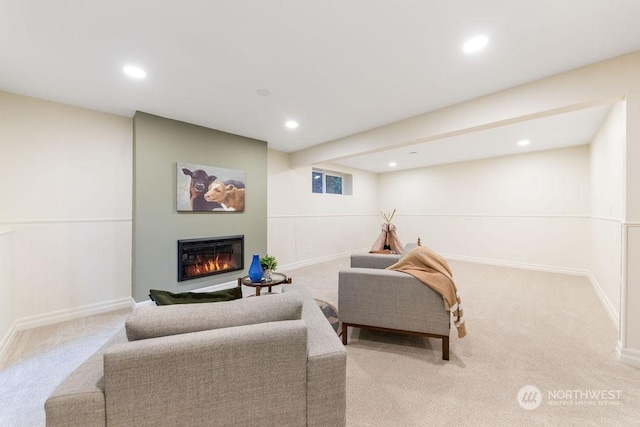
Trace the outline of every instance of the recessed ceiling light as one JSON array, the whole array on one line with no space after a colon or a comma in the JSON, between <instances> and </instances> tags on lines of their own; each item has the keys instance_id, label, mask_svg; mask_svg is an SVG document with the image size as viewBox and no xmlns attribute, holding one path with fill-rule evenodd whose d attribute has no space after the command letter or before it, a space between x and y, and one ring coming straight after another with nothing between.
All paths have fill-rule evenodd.
<instances>
[{"instance_id":1,"label":"recessed ceiling light","mask_svg":"<svg viewBox=\"0 0 640 427\"><path fill-rule=\"evenodd\" d=\"M298 127L299 126L298 122L293 120L290 120L286 122L285 125L287 128L294 129Z\"/></svg>"},{"instance_id":2,"label":"recessed ceiling light","mask_svg":"<svg viewBox=\"0 0 640 427\"><path fill-rule=\"evenodd\" d=\"M397 165L397 163L395 162L390 162L389 165L391 167L396 167Z\"/></svg>"},{"instance_id":3,"label":"recessed ceiling light","mask_svg":"<svg viewBox=\"0 0 640 427\"><path fill-rule=\"evenodd\" d=\"M488 38L485 36L477 36L470 39L464 43L463 48L464 53L474 53L479 51L483 49L487 46L488 42Z\"/></svg>"},{"instance_id":4,"label":"recessed ceiling light","mask_svg":"<svg viewBox=\"0 0 640 427\"><path fill-rule=\"evenodd\" d=\"M530 144L530 140L524 139L519 141L518 141L517 145L520 146L526 146Z\"/></svg>"},{"instance_id":5,"label":"recessed ceiling light","mask_svg":"<svg viewBox=\"0 0 640 427\"><path fill-rule=\"evenodd\" d=\"M408 153L411 155L414 155L418 153L416 151L412 151Z\"/></svg>"},{"instance_id":6,"label":"recessed ceiling light","mask_svg":"<svg viewBox=\"0 0 640 427\"><path fill-rule=\"evenodd\" d=\"M271 95L271 92L267 89L258 89L257 92L257 94L261 96L266 97Z\"/></svg>"},{"instance_id":7,"label":"recessed ceiling light","mask_svg":"<svg viewBox=\"0 0 640 427\"><path fill-rule=\"evenodd\" d=\"M141 79L146 77L146 72L142 69L136 66L128 65L127 65L123 67L123 72L129 76L132 77L136 78Z\"/></svg>"}]
</instances>

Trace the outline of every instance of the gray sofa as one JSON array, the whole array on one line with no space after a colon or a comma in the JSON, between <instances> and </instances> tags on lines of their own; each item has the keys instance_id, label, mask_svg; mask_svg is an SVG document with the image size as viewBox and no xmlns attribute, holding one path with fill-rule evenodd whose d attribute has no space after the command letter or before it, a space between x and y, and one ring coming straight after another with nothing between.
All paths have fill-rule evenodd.
<instances>
[{"instance_id":1,"label":"gray sofa","mask_svg":"<svg viewBox=\"0 0 640 427\"><path fill-rule=\"evenodd\" d=\"M450 311L445 310L442 296L412 276L398 271L385 270L385 268L397 262L401 256L394 254L352 254L350 268L339 271L339 290L338 297L339 317L342 324L342 334L343 344L347 344L348 326L378 330L427 336L442 339L442 360L449 360ZM409 244L404 249L405 253L417 245Z\"/></svg>"},{"instance_id":2,"label":"gray sofa","mask_svg":"<svg viewBox=\"0 0 640 427\"><path fill-rule=\"evenodd\" d=\"M54 391L45 403L47 426L303 426L344 426L346 422L346 352L338 337L307 290L293 285L290 292L226 302L139 307L128 318L124 329L66 378Z\"/></svg>"}]
</instances>

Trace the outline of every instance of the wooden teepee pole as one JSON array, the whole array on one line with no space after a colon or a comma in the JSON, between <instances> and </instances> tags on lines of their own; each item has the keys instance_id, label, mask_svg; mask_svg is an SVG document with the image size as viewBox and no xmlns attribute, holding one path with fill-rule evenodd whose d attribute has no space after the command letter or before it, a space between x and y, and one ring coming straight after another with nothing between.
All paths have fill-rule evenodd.
<instances>
[{"instance_id":1,"label":"wooden teepee pole","mask_svg":"<svg viewBox=\"0 0 640 427\"><path fill-rule=\"evenodd\" d=\"M393 212L387 213L383 213L381 210L380 213L381 215L387 224L391 223L392 220L394 215L395 215L396 209L394 209Z\"/></svg>"}]
</instances>

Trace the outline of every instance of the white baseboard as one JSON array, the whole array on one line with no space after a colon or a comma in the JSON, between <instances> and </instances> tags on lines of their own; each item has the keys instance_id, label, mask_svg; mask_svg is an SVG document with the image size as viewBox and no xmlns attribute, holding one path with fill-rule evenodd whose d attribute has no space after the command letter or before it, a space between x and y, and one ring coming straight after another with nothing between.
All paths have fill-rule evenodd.
<instances>
[{"instance_id":1,"label":"white baseboard","mask_svg":"<svg viewBox=\"0 0 640 427\"><path fill-rule=\"evenodd\" d=\"M580 269L528 263L513 261L501 260L451 254L441 253L441 255L447 259L471 262L490 265L531 270L565 274L580 276L587 276L590 272L585 269Z\"/></svg>"},{"instance_id":2,"label":"white baseboard","mask_svg":"<svg viewBox=\"0 0 640 427\"><path fill-rule=\"evenodd\" d=\"M535 264L483 258L448 254L441 254L448 259L485 264L506 267L540 271L587 277L590 281L594 290L605 310L617 329L619 331L619 317L615 310L607 298L594 275L588 270Z\"/></svg>"},{"instance_id":3,"label":"white baseboard","mask_svg":"<svg viewBox=\"0 0 640 427\"><path fill-rule=\"evenodd\" d=\"M192 291L193 292L213 292L226 289L235 288L238 284L237 280L233 280L233 281L226 282L197 289Z\"/></svg>"},{"instance_id":4,"label":"white baseboard","mask_svg":"<svg viewBox=\"0 0 640 427\"><path fill-rule=\"evenodd\" d=\"M88 316L126 308L134 308L134 302L132 298L128 297L88 305L31 316L15 319L9 330L5 335L0 342L0 367L6 355L6 352L19 331L37 327L49 325Z\"/></svg>"},{"instance_id":5,"label":"white baseboard","mask_svg":"<svg viewBox=\"0 0 640 427\"><path fill-rule=\"evenodd\" d=\"M284 265L278 267L278 271L288 270L292 270L317 264L323 262L327 262L336 260L364 250L368 251L370 249L358 249L356 250L348 251L336 254L329 255L327 256L308 259L301 261Z\"/></svg>"},{"instance_id":6,"label":"white baseboard","mask_svg":"<svg viewBox=\"0 0 640 427\"><path fill-rule=\"evenodd\" d=\"M590 272L588 272L587 276L590 280L593 287L601 303L602 304L617 330L618 332L620 329L620 324L619 315L606 297L606 296L595 276Z\"/></svg>"},{"instance_id":7,"label":"white baseboard","mask_svg":"<svg viewBox=\"0 0 640 427\"><path fill-rule=\"evenodd\" d=\"M11 325L9 329L4 336L0 341L0 369L2 369L5 359L8 353L8 349L10 345L13 341L18 331L17 327L17 323L15 320Z\"/></svg>"},{"instance_id":8,"label":"white baseboard","mask_svg":"<svg viewBox=\"0 0 640 427\"><path fill-rule=\"evenodd\" d=\"M154 305L154 302L151 300L144 300L146 301L139 302L135 302L135 308L137 308L141 307Z\"/></svg>"},{"instance_id":9,"label":"white baseboard","mask_svg":"<svg viewBox=\"0 0 640 427\"><path fill-rule=\"evenodd\" d=\"M640 368L640 351L626 348L623 348L621 342L618 342L616 349L616 355L619 360L623 363L633 367Z\"/></svg>"},{"instance_id":10,"label":"white baseboard","mask_svg":"<svg viewBox=\"0 0 640 427\"><path fill-rule=\"evenodd\" d=\"M126 308L133 308L133 300L129 297L113 300L67 309L16 319L18 331L57 323L83 317Z\"/></svg>"}]
</instances>

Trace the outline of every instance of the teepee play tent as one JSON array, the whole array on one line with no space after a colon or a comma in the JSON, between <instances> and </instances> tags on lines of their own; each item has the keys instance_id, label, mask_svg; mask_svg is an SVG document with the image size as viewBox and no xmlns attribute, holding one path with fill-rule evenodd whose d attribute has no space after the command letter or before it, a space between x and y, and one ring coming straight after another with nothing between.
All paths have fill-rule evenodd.
<instances>
[{"instance_id":1,"label":"teepee play tent","mask_svg":"<svg viewBox=\"0 0 640 427\"><path fill-rule=\"evenodd\" d=\"M396 234L396 227L391 222L396 210L394 209L391 214L380 213L385 221L381 226L381 232L374 244L370 252L374 253L377 252L387 252L401 254L403 246Z\"/></svg>"}]
</instances>

